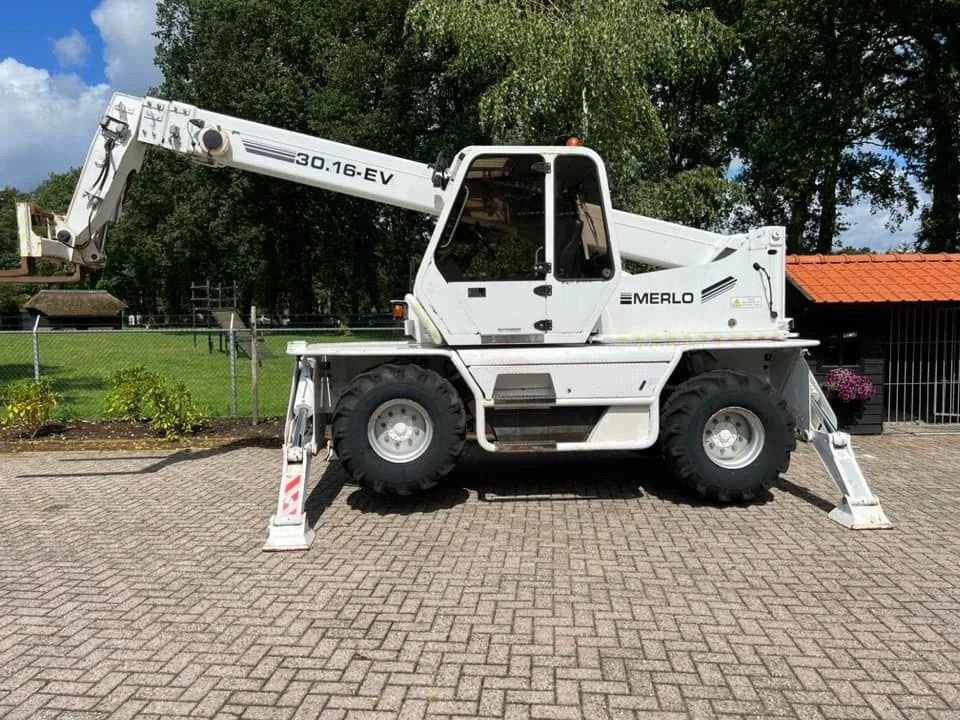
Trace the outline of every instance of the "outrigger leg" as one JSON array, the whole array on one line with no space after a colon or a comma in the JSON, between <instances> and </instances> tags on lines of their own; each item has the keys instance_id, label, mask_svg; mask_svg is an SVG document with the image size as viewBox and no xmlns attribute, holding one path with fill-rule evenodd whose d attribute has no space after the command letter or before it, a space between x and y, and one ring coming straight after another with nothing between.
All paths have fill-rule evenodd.
<instances>
[{"instance_id":1,"label":"outrigger leg","mask_svg":"<svg viewBox=\"0 0 960 720\"><path fill-rule=\"evenodd\" d=\"M795 415L801 440L811 443L826 470L840 491L841 497L839 504L829 513L829 518L849 529L881 529L893 527L882 508L879 500L873 493L859 466L853 450L849 434L839 431L836 417L804 359L799 357L788 378L785 396Z\"/></svg>"},{"instance_id":2,"label":"outrigger leg","mask_svg":"<svg viewBox=\"0 0 960 720\"><path fill-rule=\"evenodd\" d=\"M305 507L311 460L318 451L318 443L323 441L323 429L317 420L316 409L318 404L316 376L317 358L299 357L293 379L284 432L283 463L276 513L270 519L268 539L263 549L268 551L291 550L307 550L313 542L314 532L308 525Z\"/></svg>"}]
</instances>

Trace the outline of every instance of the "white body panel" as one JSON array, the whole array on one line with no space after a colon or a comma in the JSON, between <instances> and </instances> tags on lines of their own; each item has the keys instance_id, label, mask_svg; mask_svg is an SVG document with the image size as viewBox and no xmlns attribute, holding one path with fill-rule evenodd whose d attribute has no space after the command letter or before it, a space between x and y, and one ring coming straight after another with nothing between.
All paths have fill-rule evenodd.
<instances>
[{"instance_id":1,"label":"white body panel","mask_svg":"<svg viewBox=\"0 0 960 720\"><path fill-rule=\"evenodd\" d=\"M607 445L625 445L636 447L645 443L651 435L651 405L629 405L609 407L591 432L586 442L589 446Z\"/></svg>"},{"instance_id":2,"label":"white body panel","mask_svg":"<svg viewBox=\"0 0 960 720\"><path fill-rule=\"evenodd\" d=\"M617 295L604 309L599 324L597 342L669 342L699 340L749 339L784 339L788 334L785 313L785 250L780 229L760 229L743 238L736 251L705 265L679 267L636 275L622 274Z\"/></svg>"},{"instance_id":3,"label":"white body panel","mask_svg":"<svg viewBox=\"0 0 960 720\"><path fill-rule=\"evenodd\" d=\"M547 365L580 364L586 363L595 364L649 362L672 362L678 355L678 346L660 345L598 345L585 344L569 347L525 347L503 348L464 348L457 352L468 366L479 365L496 365L505 366L542 364Z\"/></svg>"},{"instance_id":4,"label":"white body panel","mask_svg":"<svg viewBox=\"0 0 960 720\"><path fill-rule=\"evenodd\" d=\"M596 404L609 404L619 402L625 398L649 398L653 396L660 381L673 365L669 362L645 363L578 364L505 366L499 365L470 365L469 370L480 386L486 399L492 398L496 381L501 375L520 374L545 374L551 376L556 394L556 404L561 405L570 400L590 400Z\"/></svg>"},{"instance_id":5,"label":"white body panel","mask_svg":"<svg viewBox=\"0 0 960 720\"><path fill-rule=\"evenodd\" d=\"M427 257L421 267L414 293L451 345L480 345L495 338L501 338L500 343L536 342L533 338L540 334L533 325L546 317L547 309L546 299L535 295L534 290L543 281L486 282L482 281L449 283L442 276L431 258Z\"/></svg>"},{"instance_id":6,"label":"white body panel","mask_svg":"<svg viewBox=\"0 0 960 720\"><path fill-rule=\"evenodd\" d=\"M789 334L784 304L785 282L785 236L781 228L761 228L745 234L723 235L615 210L609 204L610 195L602 160L588 149L545 147L476 147L464 149L453 169L447 200L415 281L414 293L451 345L569 344L587 342L680 342L698 340L786 339ZM560 156L585 156L594 162L598 169L613 256L612 275L606 279L564 280L555 275L553 195L554 172L545 174L546 206L544 257L551 267L539 281L502 281L447 282L434 261L445 227L459 212L451 192L462 183L476 158L493 154L540 155L551 165ZM636 275L623 271L621 258L653 265L663 269ZM540 286L548 286L550 292L543 300L533 292ZM468 297L469 287L482 291L483 297ZM548 321L553 327L537 329L536 321Z\"/></svg>"},{"instance_id":7,"label":"white body panel","mask_svg":"<svg viewBox=\"0 0 960 720\"><path fill-rule=\"evenodd\" d=\"M792 351L816 346L818 341L792 338L781 341L728 341L649 344L591 344L563 347L456 348L421 344L410 340L326 343L311 343L296 341L288 343L286 353L291 356L368 357L413 356L424 355L459 358L465 366L497 364L503 366L544 364L585 363L593 364L672 361L685 353L703 350L720 351L747 351L759 354L770 351Z\"/></svg>"}]
</instances>

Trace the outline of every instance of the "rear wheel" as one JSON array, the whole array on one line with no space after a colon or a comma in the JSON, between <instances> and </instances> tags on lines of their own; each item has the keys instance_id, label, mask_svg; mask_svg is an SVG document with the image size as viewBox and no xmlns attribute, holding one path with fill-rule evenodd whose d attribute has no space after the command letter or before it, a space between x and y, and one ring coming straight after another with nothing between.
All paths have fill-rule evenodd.
<instances>
[{"instance_id":1,"label":"rear wheel","mask_svg":"<svg viewBox=\"0 0 960 720\"><path fill-rule=\"evenodd\" d=\"M795 424L784 402L768 383L753 375L733 370L716 370L699 375L681 384L668 399L661 414L661 434L664 457L672 473L702 496L721 502L749 501L770 487L789 466L790 454L796 447Z\"/></svg>"},{"instance_id":2,"label":"rear wheel","mask_svg":"<svg viewBox=\"0 0 960 720\"><path fill-rule=\"evenodd\" d=\"M432 487L453 469L463 447L465 435L465 412L460 396L450 383L435 372L416 365L387 364L358 376L342 394L333 415L332 428L334 447L343 466L356 481L378 493L406 495Z\"/></svg>"}]
</instances>

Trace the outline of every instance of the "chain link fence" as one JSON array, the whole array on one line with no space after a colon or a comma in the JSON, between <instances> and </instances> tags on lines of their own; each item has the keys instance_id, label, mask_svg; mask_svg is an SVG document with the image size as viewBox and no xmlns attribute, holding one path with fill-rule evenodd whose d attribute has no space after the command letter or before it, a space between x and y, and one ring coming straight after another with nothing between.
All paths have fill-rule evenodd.
<instances>
[{"instance_id":1,"label":"chain link fence","mask_svg":"<svg viewBox=\"0 0 960 720\"><path fill-rule=\"evenodd\" d=\"M35 331L0 331L0 388L17 381L48 378L64 399L56 414L60 419L92 419L104 417L109 375L118 370L141 365L171 380L183 382L198 405L211 417L250 416L252 412L251 330L245 329L231 332L219 329L168 329L61 330L41 328ZM282 416L286 410L294 361L286 353L287 342L300 340L312 343L396 339L402 336L402 328L301 328L278 327L257 329L259 417ZM231 353L235 353L235 372L231 372Z\"/></svg>"}]
</instances>

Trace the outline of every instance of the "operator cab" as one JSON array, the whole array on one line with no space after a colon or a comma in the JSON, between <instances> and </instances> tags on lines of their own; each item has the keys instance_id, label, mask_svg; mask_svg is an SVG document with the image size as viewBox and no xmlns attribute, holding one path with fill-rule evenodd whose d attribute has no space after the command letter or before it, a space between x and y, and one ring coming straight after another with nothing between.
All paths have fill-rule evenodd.
<instances>
[{"instance_id":1,"label":"operator cab","mask_svg":"<svg viewBox=\"0 0 960 720\"><path fill-rule=\"evenodd\" d=\"M583 342L598 319L601 307L613 288L611 281L618 271L618 259L611 245L608 218L610 210L602 163L594 153L583 148L498 148L469 148L453 170L452 201L446 203L417 281L416 293L434 313L449 342L459 344L521 344Z\"/></svg>"}]
</instances>

